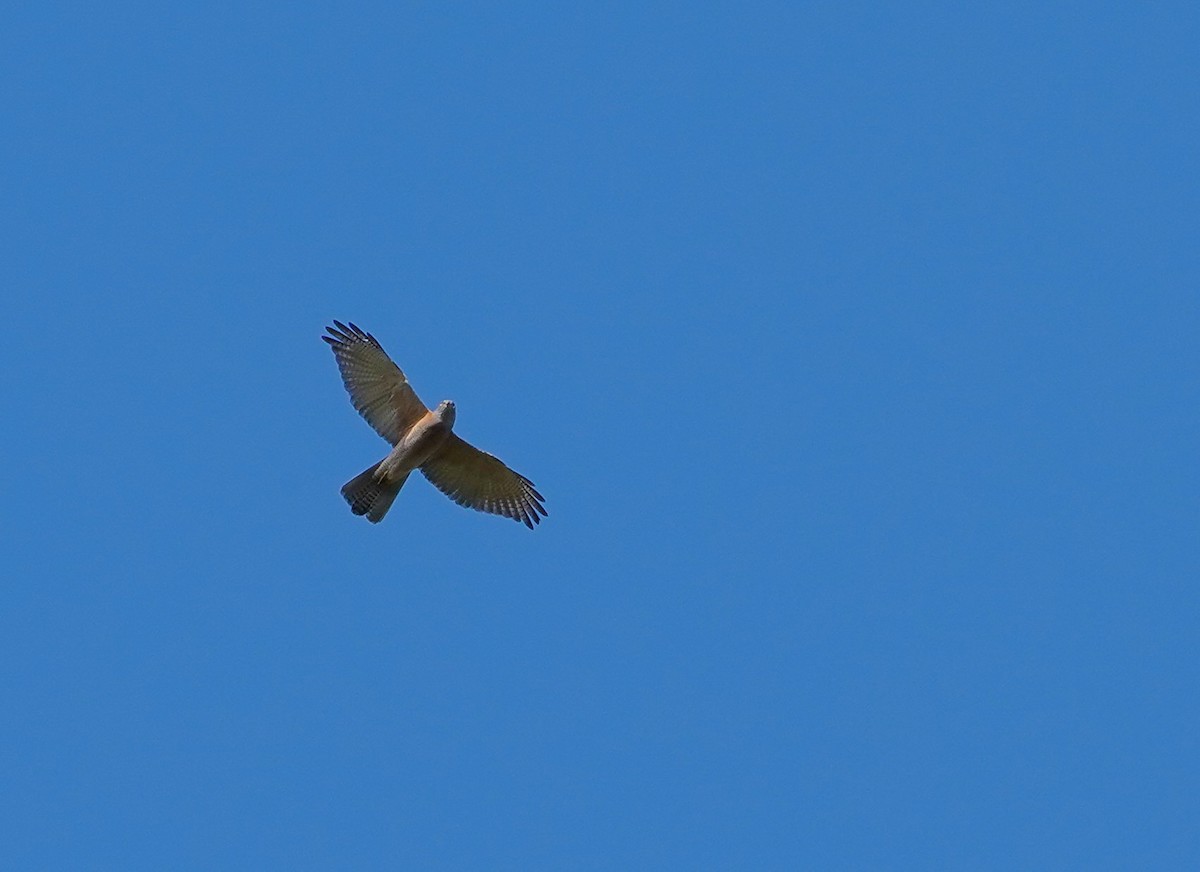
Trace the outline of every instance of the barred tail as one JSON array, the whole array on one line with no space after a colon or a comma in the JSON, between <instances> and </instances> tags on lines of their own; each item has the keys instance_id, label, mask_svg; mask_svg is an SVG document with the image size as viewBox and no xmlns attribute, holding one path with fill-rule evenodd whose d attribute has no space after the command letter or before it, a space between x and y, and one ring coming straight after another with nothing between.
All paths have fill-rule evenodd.
<instances>
[{"instance_id":1,"label":"barred tail","mask_svg":"<svg viewBox=\"0 0 1200 872\"><path fill-rule=\"evenodd\" d=\"M375 524L381 521L391 506L408 476L407 472L400 480L386 480L377 475L382 460L347 482L340 490L355 515L367 515L368 520Z\"/></svg>"}]
</instances>

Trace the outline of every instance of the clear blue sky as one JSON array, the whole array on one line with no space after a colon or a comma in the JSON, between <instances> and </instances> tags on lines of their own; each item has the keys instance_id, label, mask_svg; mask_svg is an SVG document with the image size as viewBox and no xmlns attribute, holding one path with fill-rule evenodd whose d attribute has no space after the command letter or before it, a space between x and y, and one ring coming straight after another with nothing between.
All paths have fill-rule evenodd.
<instances>
[{"instance_id":1,"label":"clear blue sky","mask_svg":"<svg viewBox=\"0 0 1200 872\"><path fill-rule=\"evenodd\" d=\"M1199 285L1200 14L1193 3L627 4L116 4L27 4L6 14L0 41L0 283L4 297L0 635L0 867L7 869L1194 869L1200 867L1200 665ZM551 515L537 530L461 509L415 478L379 527L351 516L337 489L387 449L350 407L321 329L334 317L377 334L427 402L455 399L458 431L536 481Z\"/></svg>"}]
</instances>

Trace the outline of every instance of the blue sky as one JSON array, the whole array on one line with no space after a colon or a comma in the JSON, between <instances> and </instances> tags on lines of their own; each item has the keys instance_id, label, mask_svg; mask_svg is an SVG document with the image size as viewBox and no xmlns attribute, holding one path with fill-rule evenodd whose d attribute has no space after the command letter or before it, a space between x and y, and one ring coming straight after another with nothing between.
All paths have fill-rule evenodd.
<instances>
[{"instance_id":1,"label":"blue sky","mask_svg":"<svg viewBox=\"0 0 1200 872\"><path fill-rule=\"evenodd\" d=\"M1 866L14 869L1005 869L1196 868L1199 859L1196 726L1200 411L1196 12L1193 4L516 4L29 4L7 15L0 41L0 207L7 334L0 353L5 408L0 609ZM415 479L379 527L351 516L337 488L387 449L352 410L320 332L334 317L373 331L428 402L457 401L457 431L537 482L551 515L537 530L463 510Z\"/></svg>"}]
</instances>

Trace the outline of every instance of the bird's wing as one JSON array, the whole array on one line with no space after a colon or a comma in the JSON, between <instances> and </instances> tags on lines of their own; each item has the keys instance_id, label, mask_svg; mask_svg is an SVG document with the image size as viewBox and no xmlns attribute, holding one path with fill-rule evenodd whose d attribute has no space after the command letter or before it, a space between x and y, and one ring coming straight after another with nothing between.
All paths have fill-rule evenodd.
<instances>
[{"instance_id":1,"label":"bird's wing","mask_svg":"<svg viewBox=\"0 0 1200 872\"><path fill-rule=\"evenodd\" d=\"M370 425L394 446L428 411L409 384L403 372L388 356L374 337L352 324L344 325L334 320L334 326L326 328L329 335L321 336L332 348L346 388L354 406Z\"/></svg>"},{"instance_id":2,"label":"bird's wing","mask_svg":"<svg viewBox=\"0 0 1200 872\"><path fill-rule=\"evenodd\" d=\"M522 522L531 529L547 514L542 504L544 499L529 480L509 468L497 458L472 446L452 432L441 448L421 466L421 471L431 483L458 504L473 509L503 516Z\"/></svg>"}]
</instances>

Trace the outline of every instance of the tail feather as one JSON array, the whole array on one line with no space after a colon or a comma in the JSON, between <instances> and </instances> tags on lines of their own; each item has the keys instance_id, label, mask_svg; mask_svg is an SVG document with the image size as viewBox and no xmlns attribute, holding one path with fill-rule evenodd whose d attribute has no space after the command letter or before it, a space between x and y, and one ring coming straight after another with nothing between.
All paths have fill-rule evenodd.
<instances>
[{"instance_id":1,"label":"tail feather","mask_svg":"<svg viewBox=\"0 0 1200 872\"><path fill-rule=\"evenodd\" d=\"M407 473L398 480L382 480L377 474L381 461L350 480L342 487L341 492L355 515L365 515L373 524L381 521L391 506L408 476Z\"/></svg>"}]
</instances>

